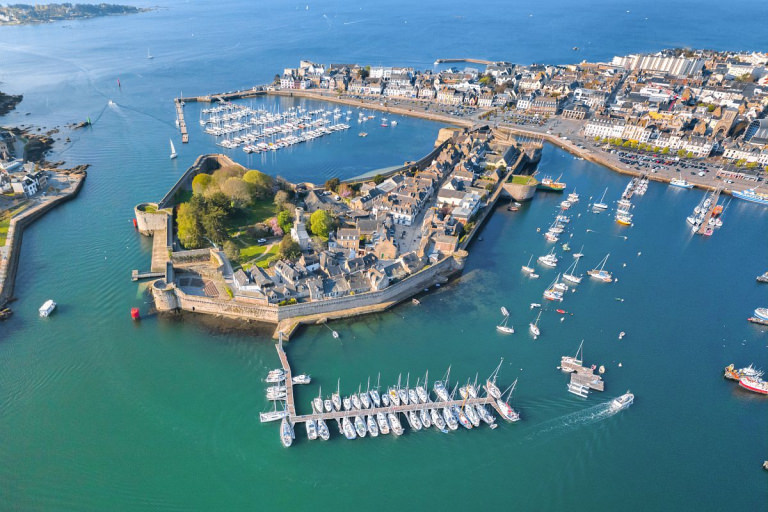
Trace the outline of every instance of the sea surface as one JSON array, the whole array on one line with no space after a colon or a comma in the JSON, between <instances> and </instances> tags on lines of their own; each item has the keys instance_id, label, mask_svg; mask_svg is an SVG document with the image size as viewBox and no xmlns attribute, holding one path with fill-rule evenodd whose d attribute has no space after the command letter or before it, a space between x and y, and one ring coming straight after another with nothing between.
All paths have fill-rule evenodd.
<instances>
[{"instance_id":1,"label":"sea surface","mask_svg":"<svg viewBox=\"0 0 768 512\"><path fill-rule=\"evenodd\" d=\"M634 226L620 228L609 211L596 216L586 207L607 189L606 201L613 205L629 179L546 145L540 169L562 178L581 195L567 236L574 251L583 246L582 273L611 253L606 266L619 280L612 285L586 280L559 305L544 304L537 341L527 333L544 289L573 258L559 247L560 266L531 281L519 267L551 249L540 233L551 223L562 196L542 193L515 214L500 206L486 224L461 277L386 313L331 324L339 340L325 327L305 328L286 348L296 371L312 374L313 384L297 391L298 407L306 412L317 391L349 393L371 385L440 378L450 365L452 383L486 377L504 357L499 379L504 388L518 379L512 401L523 417L518 424L445 434L432 431L347 442L331 424L332 440L309 442L301 430L292 449L281 448L276 425L260 425L257 414L271 407L264 398L265 372L279 365L269 328L194 318L145 317L139 324L129 321L130 307L149 308L143 286L129 281L130 270L148 268L152 241L132 230L132 207L140 201L158 199L200 153L222 150L197 125L197 105L186 105L192 142L182 146L174 124L172 97L233 90L264 82L303 59L431 68L434 59L467 56L527 63L610 59L613 55L676 46L764 50L768 4L757 0L729 6L715 1L651 2L603 1L580 5L560 0L530 4L445 2L169 2L146 14L0 29L0 90L26 96L15 112L0 120L3 124L59 127L91 117L92 128L62 132L51 160L92 164L81 196L51 212L24 233L13 317L0 327L0 510L170 510L365 509L686 510L757 509L768 500L763 460L768 459L768 402L721 378L726 364L768 366L766 330L745 322L755 307L768 305L768 288L754 279L768 268L768 208L733 200L724 213L725 226L709 239L691 235L685 220L704 194L651 183L646 194L634 200ZM369 137L357 138L359 127L264 156L227 151L241 163L299 182L352 177L420 157L430 150L441 124L402 118L396 128L366 127ZM605 366L606 391L582 399L566 393L567 376L556 370L562 355L573 354L584 339L584 361ZM606 402L630 389L636 404L614 415L607 412ZM516 334L505 336L495 331L501 305L509 309ZM60 305L47 321L37 318L37 307L50 297ZM259 99L253 104L283 111L293 100ZM169 161L169 138L175 142L180 158Z\"/></svg>"}]
</instances>

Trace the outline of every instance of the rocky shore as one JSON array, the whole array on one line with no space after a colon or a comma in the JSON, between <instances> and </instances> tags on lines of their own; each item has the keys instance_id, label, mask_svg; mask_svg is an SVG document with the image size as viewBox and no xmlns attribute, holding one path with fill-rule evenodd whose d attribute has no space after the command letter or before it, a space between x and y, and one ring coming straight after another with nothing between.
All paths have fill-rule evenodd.
<instances>
[{"instance_id":1,"label":"rocky shore","mask_svg":"<svg viewBox=\"0 0 768 512\"><path fill-rule=\"evenodd\" d=\"M0 91L0 116L4 115L15 109L16 105L23 100L23 95L12 95L6 94Z\"/></svg>"}]
</instances>

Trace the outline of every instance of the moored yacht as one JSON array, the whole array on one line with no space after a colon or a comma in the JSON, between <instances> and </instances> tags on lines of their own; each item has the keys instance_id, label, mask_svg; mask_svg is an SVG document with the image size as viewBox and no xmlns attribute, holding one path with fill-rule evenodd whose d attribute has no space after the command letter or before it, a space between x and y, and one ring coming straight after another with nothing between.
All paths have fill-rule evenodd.
<instances>
[{"instance_id":1,"label":"moored yacht","mask_svg":"<svg viewBox=\"0 0 768 512\"><path fill-rule=\"evenodd\" d=\"M366 436L367 432L366 424L362 417L363 416L354 416L354 424L357 435L362 438Z\"/></svg>"},{"instance_id":2,"label":"moored yacht","mask_svg":"<svg viewBox=\"0 0 768 512\"><path fill-rule=\"evenodd\" d=\"M305 425L308 439L313 440L317 439L318 435L317 425L315 420L311 419L307 421L306 420Z\"/></svg>"},{"instance_id":3,"label":"moored yacht","mask_svg":"<svg viewBox=\"0 0 768 512\"><path fill-rule=\"evenodd\" d=\"M282 443L284 447L290 447L294 438L294 434L293 425L284 417L281 422L280 435Z\"/></svg>"},{"instance_id":4,"label":"moored yacht","mask_svg":"<svg viewBox=\"0 0 768 512\"><path fill-rule=\"evenodd\" d=\"M386 416L383 412L379 412L375 415L377 420L379 432L383 435L387 435L390 431L389 424L387 420Z\"/></svg>"},{"instance_id":5,"label":"moored yacht","mask_svg":"<svg viewBox=\"0 0 768 512\"><path fill-rule=\"evenodd\" d=\"M329 430L326 423L322 418L317 421L317 427L318 435L323 441L327 441L330 437Z\"/></svg>"},{"instance_id":6,"label":"moored yacht","mask_svg":"<svg viewBox=\"0 0 768 512\"><path fill-rule=\"evenodd\" d=\"M345 436L348 440L352 440L356 439L357 435L355 431L355 427L349 417L345 416L342 421L342 426L343 432Z\"/></svg>"},{"instance_id":7,"label":"moored yacht","mask_svg":"<svg viewBox=\"0 0 768 512\"><path fill-rule=\"evenodd\" d=\"M604 282L612 282L613 278L611 273L604 270L604 267L610 254L609 252L601 262L598 267L588 271L588 274L592 277Z\"/></svg>"},{"instance_id":8,"label":"moored yacht","mask_svg":"<svg viewBox=\"0 0 768 512\"><path fill-rule=\"evenodd\" d=\"M368 415L366 419L367 428L369 433L370 433L371 437L377 437L379 433L379 430L375 419L370 415Z\"/></svg>"},{"instance_id":9,"label":"moored yacht","mask_svg":"<svg viewBox=\"0 0 768 512\"><path fill-rule=\"evenodd\" d=\"M399 436L403 434L403 429L398 417L396 413L389 412L387 416L391 430L395 435Z\"/></svg>"}]
</instances>

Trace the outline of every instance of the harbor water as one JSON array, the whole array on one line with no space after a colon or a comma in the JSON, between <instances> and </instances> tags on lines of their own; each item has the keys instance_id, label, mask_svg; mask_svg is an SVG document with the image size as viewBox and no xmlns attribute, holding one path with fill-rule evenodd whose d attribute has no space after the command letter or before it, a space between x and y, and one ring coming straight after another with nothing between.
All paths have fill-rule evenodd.
<instances>
[{"instance_id":1,"label":"harbor water","mask_svg":"<svg viewBox=\"0 0 768 512\"><path fill-rule=\"evenodd\" d=\"M768 16L764 2L747 2L748 17L688 3L635 11L634 4L603 3L584 13L560 1L496 13L507 4L491 2L469 13L462 4L440 11L403 2L391 5L337 3L291 5L271 1L259 10L240 0L221 10L217 4L177 2L143 15L0 29L0 91L26 95L16 111L0 120L4 124L58 127L92 117L93 127L64 133L50 160L92 164L82 193L25 231L11 319L0 324L0 510L234 510L278 507L327 509L360 506L375 510L484 508L626 510L755 508L768 500L762 463L768 456L768 403L721 377L725 365L766 367L767 329L746 322L756 307L768 305L768 287L754 281L768 266L768 208L734 200L724 212L724 226L708 238L692 235L686 220L704 193L651 183L645 195L633 198L633 227L619 227L611 213L629 178L545 145L541 172L563 180L581 196L565 236L573 251L558 250L558 269L537 268L540 279L529 279L519 268L552 248L543 236L564 196L543 192L515 213L499 205L472 246L465 270L459 277L385 313L332 323L338 339L324 326L305 328L286 347L294 372L312 374L312 385L296 387L297 407L305 414L318 390L348 394L380 377L382 386L442 376L450 365L453 383L488 375L504 357L499 379L502 388L519 379L511 403L523 416L519 423L443 434L435 430L347 442L330 422L331 441L308 441L302 428L290 450L280 446L277 424L260 424L258 413L272 408L264 397L266 371L279 366L269 327L185 316L130 319L131 307L149 308L143 285L129 281L130 270L148 267L152 242L132 230L132 209L139 201L158 199L201 152L222 151L197 123L199 105L186 105L191 142L183 146L174 125L173 97L231 90L271 81L275 73L302 60L430 67L435 59L463 55L519 61L567 62L679 45L760 50L761 20ZM348 178L421 157L430 151L441 124L402 117L396 127L357 126L355 108L350 130L261 156L225 150L242 163L294 181L322 182L331 177ZM610 253L606 267L619 281L607 285L587 278L559 304L544 303L536 341L527 333L545 289L583 244L582 274ZM557 369L562 355L573 355L583 339L585 364L605 365L605 391L582 399L566 392L568 377ZM606 402L630 389L636 402L626 410L610 414ZM297 100L268 98L253 100L255 107L285 110ZM501 305L508 308L515 335L497 333ZM596 215L587 209L607 188L609 211ZM38 319L37 308L50 297L59 304L49 319ZM722 33L701 29L705 18L723 23ZM170 161L168 139L174 142L180 157Z\"/></svg>"}]
</instances>

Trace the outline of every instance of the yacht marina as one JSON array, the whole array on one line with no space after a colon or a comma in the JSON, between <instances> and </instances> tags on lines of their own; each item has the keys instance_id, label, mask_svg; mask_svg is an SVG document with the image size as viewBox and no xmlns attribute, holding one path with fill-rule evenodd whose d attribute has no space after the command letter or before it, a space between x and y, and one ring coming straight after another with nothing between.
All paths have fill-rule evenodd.
<instances>
[{"instance_id":1,"label":"yacht marina","mask_svg":"<svg viewBox=\"0 0 768 512\"><path fill-rule=\"evenodd\" d=\"M204 132L217 138L217 145L229 149L242 148L245 153L256 153L273 151L318 138L338 131L349 130L352 116L352 111L341 112L341 108L309 110L300 106L291 107L284 111L271 112L264 109L256 109L243 105L228 102L224 102L201 110L199 123L203 128ZM357 121L361 123L370 119L363 112L359 112Z\"/></svg>"},{"instance_id":2,"label":"yacht marina","mask_svg":"<svg viewBox=\"0 0 768 512\"><path fill-rule=\"evenodd\" d=\"M299 376L293 377L281 338L276 347L282 367L270 371L265 380L278 385L267 387L267 398L275 403L273 411L260 413L261 422L280 421L280 439L283 446L290 447L295 437L295 426L303 422L309 440L330 438L329 424L335 420L339 433L349 440L367 436L376 437L390 433L400 437L404 432L406 423L414 432L433 427L444 433L463 427L469 430L478 427L484 423L492 429L498 428L493 411L508 422L517 422L521 416L508 404L517 381L502 392L495 382L503 360L483 385L469 381L462 387L457 382L450 388L450 367L443 379L434 382L431 393L428 386L428 372L424 377L423 383L418 379L415 387L410 387L408 375L405 387L401 387L401 378L396 386L389 387L386 391L380 391L379 383L372 389L369 383L364 391L361 384L356 392L342 398L340 391L340 383L330 397L323 400L322 391L311 402L312 414L297 414L293 388ZM309 377L305 376L299 381L306 382ZM277 406L279 401L282 405L282 409Z\"/></svg>"}]
</instances>

